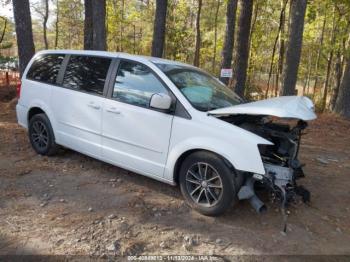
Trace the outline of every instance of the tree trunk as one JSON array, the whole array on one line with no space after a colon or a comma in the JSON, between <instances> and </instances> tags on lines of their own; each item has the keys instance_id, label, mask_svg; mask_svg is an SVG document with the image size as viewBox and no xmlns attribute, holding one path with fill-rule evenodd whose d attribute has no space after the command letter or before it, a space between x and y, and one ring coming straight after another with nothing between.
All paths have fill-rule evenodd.
<instances>
[{"instance_id":1,"label":"tree trunk","mask_svg":"<svg viewBox=\"0 0 350 262\"><path fill-rule=\"evenodd\" d=\"M327 68L326 79L324 85L323 95L322 100L321 111L324 112L326 108L326 106L328 90L330 75L332 62L333 60L333 50L330 51L332 52L330 52L327 64Z\"/></svg>"},{"instance_id":2,"label":"tree trunk","mask_svg":"<svg viewBox=\"0 0 350 262\"><path fill-rule=\"evenodd\" d=\"M142 26L139 30L139 42L142 42L143 40L143 30ZM138 54L142 53L141 52L141 47L139 47L138 50Z\"/></svg>"},{"instance_id":3,"label":"tree trunk","mask_svg":"<svg viewBox=\"0 0 350 262\"><path fill-rule=\"evenodd\" d=\"M123 51L123 42L124 26L124 7L125 3L124 0L121 0L121 12L120 17L121 15L120 22L120 47L119 49L122 53Z\"/></svg>"},{"instance_id":4,"label":"tree trunk","mask_svg":"<svg viewBox=\"0 0 350 262\"><path fill-rule=\"evenodd\" d=\"M307 0L292 0L291 7L291 20L289 38L286 57L286 62L284 70L283 83L281 95L294 95L296 85L301 52L303 39L304 24L304 20L307 3Z\"/></svg>"},{"instance_id":5,"label":"tree trunk","mask_svg":"<svg viewBox=\"0 0 350 262\"><path fill-rule=\"evenodd\" d=\"M87 50L92 50L93 48L93 21L92 0L84 0L85 15L84 26L84 49Z\"/></svg>"},{"instance_id":6,"label":"tree trunk","mask_svg":"<svg viewBox=\"0 0 350 262\"><path fill-rule=\"evenodd\" d=\"M33 39L32 26L30 8L29 4L29 0L12 0L15 23L17 40L19 60L19 64L20 74L21 77L28 63L34 54L35 50Z\"/></svg>"},{"instance_id":7,"label":"tree trunk","mask_svg":"<svg viewBox=\"0 0 350 262\"><path fill-rule=\"evenodd\" d=\"M336 56L335 71L335 73L336 83L334 88L332 97L330 103L330 110L333 111L335 106L338 95L342 77L343 73L343 68L341 54L339 49Z\"/></svg>"},{"instance_id":8,"label":"tree trunk","mask_svg":"<svg viewBox=\"0 0 350 262\"><path fill-rule=\"evenodd\" d=\"M151 55L155 57L162 57L163 55L164 50L165 34L166 21L167 7L167 0L156 0L156 10L154 22L154 29L153 33L152 50Z\"/></svg>"},{"instance_id":9,"label":"tree trunk","mask_svg":"<svg viewBox=\"0 0 350 262\"><path fill-rule=\"evenodd\" d=\"M326 79L324 85L323 95L322 102L322 109L321 107L322 112L324 112L327 106L327 99L329 82L331 70L332 62L333 62L334 48L336 38L337 26L339 19L337 22L335 21L336 15L336 9L334 6L333 13L332 30L331 35L331 39L330 44L331 42L331 48L328 59L327 68Z\"/></svg>"},{"instance_id":10,"label":"tree trunk","mask_svg":"<svg viewBox=\"0 0 350 262\"><path fill-rule=\"evenodd\" d=\"M198 8L196 20L196 36L195 49L194 60L193 64L198 67L200 63L200 52L201 42L200 25L200 20L202 4L202 0L198 0Z\"/></svg>"},{"instance_id":11,"label":"tree trunk","mask_svg":"<svg viewBox=\"0 0 350 262\"><path fill-rule=\"evenodd\" d=\"M246 84L249 84L251 80L250 81L251 72L254 72L254 62L255 61L251 62L252 52L252 48L251 48L253 40L253 33L254 35L257 19L259 16L259 12L260 8L259 3L262 4L258 1L257 0L253 9L253 16L251 24L250 34L249 47L248 66L247 71L247 75Z\"/></svg>"},{"instance_id":12,"label":"tree trunk","mask_svg":"<svg viewBox=\"0 0 350 262\"><path fill-rule=\"evenodd\" d=\"M55 29L55 49L59 48L58 47L58 43L59 31L59 0L56 0L56 14Z\"/></svg>"},{"instance_id":13,"label":"tree trunk","mask_svg":"<svg viewBox=\"0 0 350 262\"><path fill-rule=\"evenodd\" d=\"M322 52L324 38L325 28L327 17L326 13L324 17L323 24L320 39L320 44L317 55L315 67L315 79L313 89L313 97L315 97L316 90L318 82L318 69Z\"/></svg>"},{"instance_id":14,"label":"tree trunk","mask_svg":"<svg viewBox=\"0 0 350 262\"><path fill-rule=\"evenodd\" d=\"M280 36L279 51L278 66L276 75L275 88L274 96L277 97L279 89L280 81L282 75L284 62L285 48L285 28L286 14L284 11L281 23L282 24L281 29ZM281 3L282 8L284 4L284 1L288 1L286 0L282 0Z\"/></svg>"},{"instance_id":15,"label":"tree trunk","mask_svg":"<svg viewBox=\"0 0 350 262\"><path fill-rule=\"evenodd\" d=\"M116 52L120 51L120 42L118 38L116 27L113 27L114 29L112 33L112 40L113 48L112 46L108 47L112 50L116 51ZM112 16L113 18L113 22L116 21L115 18L118 17L118 12L117 1L119 0L113 0L112 2L113 12ZM108 22L108 19L107 20Z\"/></svg>"},{"instance_id":16,"label":"tree trunk","mask_svg":"<svg viewBox=\"0 0 350 262\"><path fill-rule=\"evenodd\" d=\"M336 83L331 101L330 105L330 109L334 112L335 107L338 97L341 83L343 75L345 58L344 53L346 53L347 47L347 43L350 44L350 34L347 36L343 36L342 40L342 44L339 48L338 46L337 57L337 61L335 67ZM345 32L349 32L350 26L350 22L349 20L345 31Z\"/></svg>"},{"instance_id":17,"label":"tree trunk","mask_svg":"<svg viewBox=\"0 0 350 262\"><path fill-rule=\"evenodd\" d=\"M45 47L45 49L47 49L49 48L47 36L47 23L49 16L49 4L48 0L44 0L44 7L45 11L44 9L43 24L43 35Z\"/></svg>"},{"instance_id":18,"label":"tree trunk","mask_svg":"<svg viewBox=\"0 0 350 262\"><path fill-rule=\"evenodd\" d=\"M214 24L214 43L213 52L212 67L212 71L214 74L215 70L216 58L217 40L217 28L218 14L220 6L220 0L217 0L217 4L216 8Z\"/></svg>"},{"instance_id":19,"label":"tree trunk","mask_svg":"<svg viewBox=\"0 0 350 262\"><path fill-rule=\"evenodd\" d=\"M350 57L348 57L346 66L343 78L340 87L339 92L334 111L339 114L345 117L350 119Z\"/></svg>"},{"instance_id":20,"label":"tree trunk","mask_svg":"<svg viewBox=\"0 0 350 262\"><path fill-rule=\"evenodd\" d=\"M134 23L133 26L133 54L136 54L136 27Z\"/></svg>"},{"instance_id":21,"label":"tree trunk","mask_svg":"<svg viewBox=\"0 0 350 262\"><path fill-rule=\"evenodd\" d=\"M225 39L224 46L222 52L222 57L221 68L231 68L232 58L234 43L235 26L236 16L237 4L237 0L229 0L227 4L226 17L226 26ZM229 78L224 78L220 77L220 80L227 85L229 82Z\"/></svg>"},{"instance_id":22,"label":"tree trunk","mask_svg":"<svg viewBox=\"0 0 350 262\"><path fill-rule=\"evenodd\" d=\"M96 50L107 50L106 39L106 0L99 0L97 1L93 1L92 3L93 27L93 49Z\"/></svg>"},{"instance_id":23,"label":"tree trunk","mask_svg":"<svg viewBox=\"0 0 350 262\"><path fill-rule=\"evenodd\" d=\"M305 84L303 88L303 92L302 95L309 94L309 87L311 72L311 66L312 56L310 51L309 55L308 60L307 72Z\"/></svg>"},{"instance_id":24,"label":"tree trunk","mask_svg":"<svg viewBox=\"0 0 350 262\"><path fill-rule=\"evenodd\" d=\"M260 8L258 0L256 3L255 1L255 6L253 8L253 17L251 23L249 44L250 42L249 46L251 46L252 41L252 37L255 31L255 30L257 19L259 16L259 9L260 11L259 6ZM249 49L250 53L249 52L249 57L250 59L250 55L252 51L253 50Z\"/></svg>"},{"instance_id":25,"label":"tree trunk","mask_svg":"<svg viewBox=\"0 0 350 262\"><path fill-rule=\"evenodd\" d=\"M278 40L280 37L282 28L284 25L284 21L286 6L288 2L288 0L285 0L284 4L280 13L279 23L279 27L277 33L274 43L271 59L269 73L267 87L265 94L265 99L266 97L267 99L270 86L271 77L272 75L273 67L275 56Z\"/></svg>"},{"instance_id":26,"label":"tree trunk","mask_svg":"<svg viewBox=\"0 0 350 262\"><path fill-rule=\"evenodd\" d=\"M235 86L235 90L238 95L244 96L245 86L247 75L247 70L249 55L249 47L250 49L249 40L251 27L251 23L253 7L253 0L241 0L240 2L241 8L238 27L238 36L235 54L235 72L234 76L236 81Z\"/></svg>"}]
</instances>

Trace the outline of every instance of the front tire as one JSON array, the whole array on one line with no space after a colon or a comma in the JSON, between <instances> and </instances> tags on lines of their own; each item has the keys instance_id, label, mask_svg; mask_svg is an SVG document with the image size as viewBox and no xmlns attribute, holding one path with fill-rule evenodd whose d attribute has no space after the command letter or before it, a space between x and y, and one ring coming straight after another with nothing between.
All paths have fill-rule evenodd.
<instances>
[{"instance_id":1,"label":"front tire","mask_svg":"<svg viewBox=\"0 0 350 262\"><path fill-rule=\"evenodd\" d=\"M58 150L58 146L55 142L55 139L52 127L48 118L45 113L40 113L42 114L37 114L32 117L29 122L29 127L28 131L29 139L33 148L38 154L50 156L56 154Z\"/></svg>"},{"instance_id":2,"label":"front tire","mask_svg":"<svg viewBox=\"0 0 350 262\"><path fill-rule=\"evenodd\" d=\"M181 191L188 204L199 213L210 216L217 216L225 212L236 200L235 173L225 162L222 158L210 152L203 151L199 151L188 156L184 161L180 169L179 179Z\"/></svg>"}]
</instances>

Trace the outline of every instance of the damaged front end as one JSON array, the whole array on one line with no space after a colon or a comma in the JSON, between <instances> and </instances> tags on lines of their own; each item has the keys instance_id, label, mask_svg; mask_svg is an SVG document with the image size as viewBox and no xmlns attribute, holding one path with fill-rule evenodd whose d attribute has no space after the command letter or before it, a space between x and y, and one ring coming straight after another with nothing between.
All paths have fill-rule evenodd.
<instances>
[{"instance_id":1,"label":"damaged front end","mask_svg":"<svg viewBox=\"0 0 350 262\"><path fill-rule=\"evenodd\" d=\"M310 201L310 192L303 187L297 185L297 179L304 177L303 166L298 159L299 148L302 134L307 125L306 121L300 120L293 124L274 121L269 117L263 116L237 115L235 116L229 116L221 118L222 119L271 141L274 145L259 145L259 150L264 164L265 174L255 174L249 173L245 175L246 179L238 194L238 199L248 199L255 210L259 213L266 209L265 204L255 195L255 188L260 187L264 187L270 192L273 199L281 202L283 212L285 207L299 195L305 203Z\"/></svg>"}]
</instances>

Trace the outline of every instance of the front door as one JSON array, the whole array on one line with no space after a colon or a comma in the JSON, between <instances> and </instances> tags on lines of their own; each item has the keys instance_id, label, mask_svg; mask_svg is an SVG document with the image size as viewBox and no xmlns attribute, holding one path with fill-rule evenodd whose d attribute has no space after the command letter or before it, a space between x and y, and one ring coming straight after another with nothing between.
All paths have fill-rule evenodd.
<instances>
[{"instance_id":1,"label":"front door","mask_svg":"<svg viewBox=\"0 0 350 262\"><path fill-rule=\"evenodd\" d=\"M155 110L149 107L151 95L155 93L163 93L168 94L168 90L152 71L152 70L143 64L137 62L126 60L121 60L119 66L116 76L113 80L113 89L109 99L106 99L103 112L102 135L102 152L103 158L117 165L142 174L150 176L163 176L164 168L166 163L171 129L173 119L173 115Z\"/></svg>"}]
</instances>

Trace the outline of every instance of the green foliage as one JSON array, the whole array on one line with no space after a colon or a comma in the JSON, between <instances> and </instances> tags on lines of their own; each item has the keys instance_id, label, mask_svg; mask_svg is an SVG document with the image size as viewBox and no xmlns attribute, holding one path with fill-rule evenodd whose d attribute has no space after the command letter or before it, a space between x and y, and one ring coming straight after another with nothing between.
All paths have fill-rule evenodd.
<instances>
[{"instance_id":1,"label":"green foliage","mask_svg":"<svg viewBox=\"0 0 350 262\"><path fill-rule=\"evenodd\" d=\"M194 52L195 32L194 28L195 20L195 14L193 9L186 0L169 0L169 7L167 17L167 26L165 54L166 58L177 60L184 61L188 62L193 60Z\"/></svg>"},{"instance_id":2,"label":"green foliage","mask_svg":"<svg viewBox=\"0 0 350 262\"><path fill-rule=\"evenodd\" d=\"M136 54L149 54L151 45L153 25L154 7L153 2L146 1L107 0L107 28L108 36L107 43L109 50L114 51L126 52Z\"/></svg>"},{"instance_id":3,"label":"green foliage","mask_svg":"<svg viewBox=\"0 0 350 262\"><path fill-rule=\"evenodd\" d=\"M119 51L146 55L150 55L152 42L155 7L155 0L146 1L134 0L129 1L115 0L107 0L107 23L108 37L107 41L109 50L114 51ZM197 1L179 0L168 0L168 6L166 30L166 41L164 54L165 58L192 63L194 54L195 32L195 24L197 8ZM203 1L201 21L201 66L211 72L214 53L215 9L219 0ZM226 7L223 0L220 0L219 12L217 22L217 35L215 67L213 73L218 74L225 31L225 15Z\"/></svg>"},{"instance_id":4,"label":"green foliage","mask_svg":"<svg viewBox=\"0 0 350 262\"><path fill-rule=\"evenodd\" d=\"M81 0L60 0L58 5L60 17L59 15L59 25L58 23L59 31L59 37L58 48L77 49L82 49L83 47L84 18L84 6Z\"/></svg>"},{"instance_id":5,"label":"green foliage","mask_svg":"<svg viewBox=\"0 0 350 262\"><path fill-rule=\"evenodd\" d=\"M4 31L4 36L1 43L0 44L0 50L9 49L14 46L15 39L13 36L14 29L14 25L12 21L5 17L0 17L0 41L3 33ZM6 28L5 26L6 24Z\"/></svg>"},{"instance_id":6,"label":"green foliage","mask_svg":"<svg viewBox=\"0 0 350 262\"><path fill-rule=\"evenodd\" d=\"M311 91L316 77L319 79L316 91L320 92L324 84L328 62L329 54L333 52L335 54L340 53L342 58L347 56L350 51L350 0L314 0L308 2L304 30L304 36L302 54L299 69L298 87L309 86ZM118 51L146 55L150 55L152 42L155 7L155 0L107 0L107 6L107 44L109 51ZM248 92L262 93L266 87L274 43L278 32L281 9L285 0L255 0L252 30L250 40L250 52L247 88ZM168 6L164 57L189 63L193 62L195 47L195 28L197 9L198 4L197 0L168 0ZM205 0L203 3L200 24L201 34L200 67L218 76L220 70L221 56L225 33L227 0ZM58 48L83 49L84 19L84 5L82 0L50 0L50 16L48 26L49 47L53 49L56 36L56 15L58 10ZM286 21L284 27L285 34L279 36L273 61L271 83L275 84L279 58L279 50L283 41L287 45L289 18L289 0L286 9ZM35 45L37 50L44 48L42 33L42 18L32 14ZM0 47L12 50L15 43L13 22L10 21L3 42ZM331 62L332 70L329 91L335 86L334 68L335 58ZM326 24L323 37L323 43L321 46L322 25L326 17ZM316 72L316 61L320 52L320 61ZM4 22L0 18L0 31ZM216 19L216 9L219 3L218 15ZM238 7L236 22L240 11ZM216 29L217 41L215 41L215 27Z\"/></svg>"},{"instance_id":7,"label":"green foliage","mask_svg":"<svg viewBox=\"0 0 350 262\"><path fill-rule=\"evenodd\" d=\"M84 17L84 5L82 0L51 0L49 3L50 8L48 28L48 34L49 48L51 49L55 48L56 28L57 17L58 19L58 44L57 49L83 49ZM42 21L42 16L40 13L43 6L32 6L33 11L32 18L32 23L33 33L36 50L44 49ZM58 11L58 18L57 15L57 9ZM40 5L40 2L36 3Z\"/></svg>"}]
</instances>

